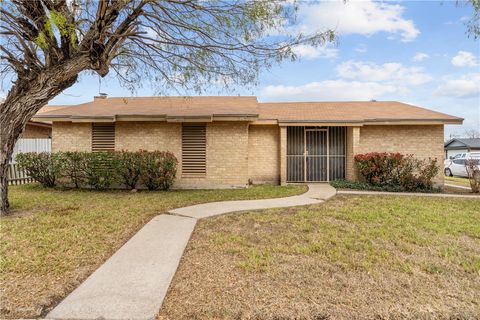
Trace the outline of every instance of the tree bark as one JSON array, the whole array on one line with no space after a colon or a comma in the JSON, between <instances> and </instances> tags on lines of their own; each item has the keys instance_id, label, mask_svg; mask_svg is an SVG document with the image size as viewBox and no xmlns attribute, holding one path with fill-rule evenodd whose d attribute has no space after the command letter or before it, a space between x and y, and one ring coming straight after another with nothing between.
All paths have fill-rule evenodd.
<instances>
[{"instance_id":1,"label":"tree bark","mask_svg":"<svg viewBox=\"0 0 480 320\"><path fill-rule=\"evenodd\" d=\"M12 155L14 146L17 140L21 135L28 121L44 106L53 98L63 91L74 84L80 72L88 68L91 63L87 55L76 57L66 61L60 65L53 67L38 74L32 79L17 79L14 85L8 94L5 100L0 106L0 202L0 215L4 215L8 214L9 203L8 200L8 187L7 172L9 159Z\"/></svg>"}]
</instances>

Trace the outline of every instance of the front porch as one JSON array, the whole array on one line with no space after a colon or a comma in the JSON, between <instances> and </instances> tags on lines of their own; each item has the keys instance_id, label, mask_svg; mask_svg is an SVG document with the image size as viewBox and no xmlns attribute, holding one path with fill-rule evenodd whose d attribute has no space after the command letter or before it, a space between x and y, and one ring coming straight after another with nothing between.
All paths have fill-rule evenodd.
<instances>
[{"instance_id":1,"label":"front porch","mask_svg":"<svg viewBox=\"0 0 480 320\"><path fill-rule=\"evenodd\" d=\"M281 163L280 167L281 175L281 184L292 183L296 183L327 182L342 179L355 179L353 156L355 154L354 150L358 148L360 127L334 126L280 126Z\"/></svg>"}]
</instances>

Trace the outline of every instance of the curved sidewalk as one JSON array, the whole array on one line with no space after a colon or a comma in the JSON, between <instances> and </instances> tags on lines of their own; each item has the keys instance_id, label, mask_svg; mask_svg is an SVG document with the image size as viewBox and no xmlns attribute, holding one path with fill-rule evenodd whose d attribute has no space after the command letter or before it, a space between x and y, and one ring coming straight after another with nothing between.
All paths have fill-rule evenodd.
<instances>
[{"instance_id":1,"label":"curved sidewalk","mask_svg":"<svg viewBox=\"0 0 480 320\"><path fill-rule=\"evenodd\" d=\"M222 201L191 206L172 210L167 214L157 215L78 287L47 315L47 319L154 319L159 311L187 244L198 219L231 212L261 209L307 205L320 203L336 194L336 190L328 184L311 184L307 192L301 195L282 198L257 200Z\"/></svg>"},{"instance_id":2,"label":"curved sidewalk","mask_svg":"<svg viewBox=\"0 0 480 320\"><path fill-rule=\"evenodd\" d=\"M172 210L168 212L177 215L199 219L232 212L263 209L283 207L288 207L306 205L320 203L324 200L331 198L336 194L336 190L328 184L310 184L306 193L300 195L281 198L254 200L224 201L207 203Z\"/></svg>"}]
</instances>

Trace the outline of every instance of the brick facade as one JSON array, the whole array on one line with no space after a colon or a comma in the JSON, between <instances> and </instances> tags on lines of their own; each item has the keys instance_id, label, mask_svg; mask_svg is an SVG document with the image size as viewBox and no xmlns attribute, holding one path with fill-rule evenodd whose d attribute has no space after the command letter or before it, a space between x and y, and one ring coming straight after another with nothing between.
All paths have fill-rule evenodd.
<instances>
[{"instance_id":1,"label":"brick facade","mask_svg":"<svg viewBox=\"0 0 480 320\"><path fill-rule=\"evenodd\" d=\"M54 122L52 126L52 152L63 151L91 151L91 123L82 123L60 122Z\"/></svg>"},{"instance_id":2,"label":"brick facade","mask_svg":"<svg viewBox=\"0 0 480 320\"><path fill-rule=\"evenodd\" d=\"M51 138L52 133L52 129L48 127L39 126L28 124L27 124L23 133L22 134L21 138L34 139L36 138L45 139Z\"/></svg>"},{"instance_id":3,"label":"brick facade","mask_svg":"<svg viewBox=\"0 0 480 320\"><path fill-rule=\"evenodd\" d=\"M181 165L181 141L182 123L151 122L117 122L115 130L115 147L116 151L125 150L133 151L142 150L154 151L152 150L171 151L179 161L176 187L245 187L248 182L248 123L236 122L219 122L207 124L207 175L203 178L190 178L182 176ZM91 151L91 123L76 123L54 122L53 127L53 140L52 147L53 151Z\"/></svg>"},{"instance_id":4,"label":"brick facade","mask_svg":"<svg viewBox=\"0 0 480 320\"><path fill-rule=\"evenodd\" d=\"M181 141L182 123L150 122L117 122L115 128L115 148L117 151L126 150L133 151L142 150L153 151L157 150L164 151L169 151L173 153L181 160Z\"/></svg>"},{"instance_id":5,"label":"brick facade","mask_svg":"<svg viewBox=\"0 0 480 320\"><path fill-rule=\"evenodd\" d=\"M360 128L360 141L357 153L378 152L398 152L404 154L412 154L419 159L438 158L440 168L439 173L435 179L436 184L443 185L444 135L444 129L443 125L397 125L393 126L385 125L377 126L365 126Z\"/></svg>"},{"instance_id":6,"label":"brick facade","mask_svg":"<svg viewBox=\"0 0 480 320\"><path fill-rule=\"evenodd\" d=\"M268 183L275 184L279 184L280 180L280 147L279 143L280 135L280 130L278 126L274 125L249 125L248 140L249 144L248 149L248 178L255 184Z\"/></svg>"},{"instance_id":7,"label":"brick facade","mask_svg":"<svg viewBox=\"0 0 480 320\"><path fill-rule=\"evenodd\" d=\"M247 185L250 178L253 183L286 183L286 128L275 125L250 125L246 122L215 122L207 124L207 173L205 177L199 178L182 177L181 166L181 140L182 124L161 122L117 122L115 133L116 137L115 146L116 150L153 150L172 151L179 160L179 168L176 187L242 187ZM353 160L353 154L377 151L398 152L405 154L413 154L420 158L437 157L441 165L443 158L443 125L427 125L403 126L378 125L378 126L347 127L347 148L346 179L356 179ZM52 151L91 151L91 123L78 123L54 122L52 133ZM436 180L438 184L443 184L443 175L441 171Z\"/></svg>"},{"instance_id":8,"label":"brick facade","mask_svg":"<svg viewBox=\"0 0 480 320\"><path fill-rule=\"evenodd\" d=\"M345 176L347 180L355 180L357 179L354 161L354 155L359 153L360 137L360 127L347 127L346 155L346 169Z\"/></svg>"},{"instance_id":9,"label":"brick facade","mask_svg":"<svg viewBox=\"0 0 480 320\"><path fill-rule=\"evenodd\" d=\"M206 124L207 151L206 155L207 173L205 177L187 177L182 175L182 143L181 139L182 131L182 123L150 122L116 122L116 137L115 146L116 150L127 150L131 151L142 150L154 151L152 150L170 151L176 156L179 162L176 186L184 188L225 187L245 187L248 182L248 124L240 122L218 122Z\"/></svg>"}]
</instances>

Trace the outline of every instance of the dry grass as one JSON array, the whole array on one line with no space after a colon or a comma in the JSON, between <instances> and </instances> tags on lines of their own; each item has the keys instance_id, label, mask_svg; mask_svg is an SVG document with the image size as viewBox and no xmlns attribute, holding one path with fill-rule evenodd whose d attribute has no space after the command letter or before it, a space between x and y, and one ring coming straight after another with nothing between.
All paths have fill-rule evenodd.
<instances>
[{"instance_id":1,"label":"dry grass","mask_svg":"<svg viewBox=\"0 0 480 320\"><path fill-rule=\"evenodd\" d=\"M12 186L10 193L13 216L0 219L1 228L0 241L0 301L0 318L36 317L43 314L71 291L154 216L173 208L199 203L220 200L245 199L279 197L300 193L306 190L303 186L276 187L272 186L261 186L244 189L155 192L141 192L111 191L105 192L45 189L36 185Z\"/></svg>"},{"instance_id":2,"label":"dry grass","mask_svg":"<svg viewBox=\"0 0 480 320\"><path fill-rule=\"evenodd\" d=\"M444 186L443 191L443 193L448 194L470 195L475 195L479 197L480 200L480 194L478 193L473 193L471 190L471 189L460 188L456 187Z\"/></svg>"},{"instance_id":3,"label":"dry grass","mask_svg":"<svg viewBox=\"0 0 480 320\"><path fill-rule=\"evenodd\" d=\"M307 207L269 210L227 215L200 221L192 237L158 319L478 319L480 312L480 200L381 196L338 196L324 204Z\"/></svg>"}]
</instances>

